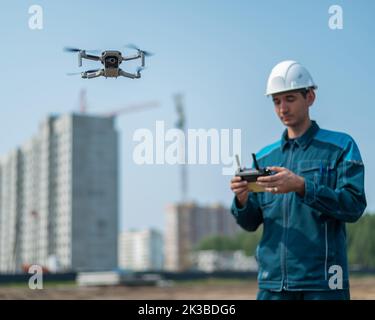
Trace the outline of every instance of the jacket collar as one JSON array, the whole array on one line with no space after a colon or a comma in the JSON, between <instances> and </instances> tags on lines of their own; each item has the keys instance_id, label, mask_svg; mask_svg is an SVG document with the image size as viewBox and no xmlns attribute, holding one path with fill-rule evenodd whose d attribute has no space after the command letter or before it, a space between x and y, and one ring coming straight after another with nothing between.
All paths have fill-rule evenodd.
<instances>
[{"instance_id":1,"label":"jacket collar","mask_svg":"<svg viewBox=\"0 0 375 320\"><path fill-rule=\"evenodd\" d=\"M297 145L305 150L318 131L319 127L315 120L311 120L311 124L309 128L299 137L295 139L294 140ZM281 148L283 152L285 148L285 147L290 144L290 140L288 138L288 134L287 129L285 129L282 135L281 142Z\"/></svg>"}]
</instances>

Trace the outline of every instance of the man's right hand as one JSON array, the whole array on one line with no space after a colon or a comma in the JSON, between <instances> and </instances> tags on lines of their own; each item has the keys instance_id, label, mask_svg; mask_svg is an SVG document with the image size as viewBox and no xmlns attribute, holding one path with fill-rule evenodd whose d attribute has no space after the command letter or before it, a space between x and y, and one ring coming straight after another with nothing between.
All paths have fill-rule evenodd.
<instances>
[{"instance_id":1,"label":"man's right hand","mask_svg":"<svg viewBox=\"0 0 375 320\"><path fill-rule=\"evenodd\" d=\"M244 207L246 205L248 197L248 185L247 187L248 182L246 181L242 181L241 177L236 176L232 178L230 188L231 186L231 189L235 194L239 203L241 204L241 207Z\"/></svg>"}]
</instances>

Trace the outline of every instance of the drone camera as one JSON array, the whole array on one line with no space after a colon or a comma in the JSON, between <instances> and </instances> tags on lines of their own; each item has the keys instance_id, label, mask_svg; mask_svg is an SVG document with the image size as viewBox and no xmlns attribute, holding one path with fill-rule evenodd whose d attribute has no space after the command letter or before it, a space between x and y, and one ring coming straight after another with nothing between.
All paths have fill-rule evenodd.
<instances>
[{"instance_id":1,"label":"drone camera","mask_svg":"<svg viewBox=\"0 0 375 320\"><path fill-rule=\"evenodd\" d=\"M118 58L114 56L109 56L105 58L105 67L112 68L117 68L118 66Z\"/></svg>"}]
</instances>

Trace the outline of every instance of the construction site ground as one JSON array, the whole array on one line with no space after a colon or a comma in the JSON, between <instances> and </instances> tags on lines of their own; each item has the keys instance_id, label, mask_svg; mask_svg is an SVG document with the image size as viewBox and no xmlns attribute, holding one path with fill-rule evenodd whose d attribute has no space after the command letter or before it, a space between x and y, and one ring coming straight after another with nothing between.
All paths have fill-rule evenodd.
<instances>
[{"instance_id":1,"label":"construction site ground","mask_svg":"<svg viewBox=\"0 0 375 320\"><path fill-rule=\"evenodd\" d=\"M72 300L81 299L85 300L90 299L155 300L153 299L170 300L206 300L210 299L215 300L235 299L244 300L252 300L256 298L257 286L256 280L246 280L242 281L234 279L210 279L206 280L167 282L160 286L136 286L138 287L127 286L79 287L74 282L66 283L45 283L42 289L31 289L25 284L16 284L0 285L0 300L7 299L67 299ZM375 299L375 276L357 276L350 279L352 299Z\"/></svg>"}]
</instances>

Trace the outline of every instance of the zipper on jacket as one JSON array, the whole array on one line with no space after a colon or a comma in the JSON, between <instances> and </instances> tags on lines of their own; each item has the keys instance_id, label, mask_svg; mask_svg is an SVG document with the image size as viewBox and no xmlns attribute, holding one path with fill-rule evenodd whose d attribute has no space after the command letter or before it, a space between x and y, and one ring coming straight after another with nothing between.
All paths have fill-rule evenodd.
<instances>
[{"instance_id":1,"label":"zipper on jacket","mask_svg":"<svg viewBox=\"0 0 375 320\"><path fill-rule=\"evenodd\" d=\"M286 280L287 274L286 266L287 246L287 232L289 217L289 197L288 193L284 195L284 206L285 210L283 212L283 229L284 249L283 247L281 251L282 271L282 289L286 290L287 288L287 284ZM294 142L290 145L290 149L288 159L286 166L289 170L290 169L292 161L293 152L294 150L295 142Z\"/></svg>"},{"instance_id":2,"label":"zipper on jacket","mask_svg":"<svg viewBox=\"0 0 375 320\"><path fill-rule=\"evenodd\" d=\"M328 280L327 270L328 256L328 226L326 221L325 223L325 266L324 264L325 272L325 280Z\"/></svg>"}]
</instances>

